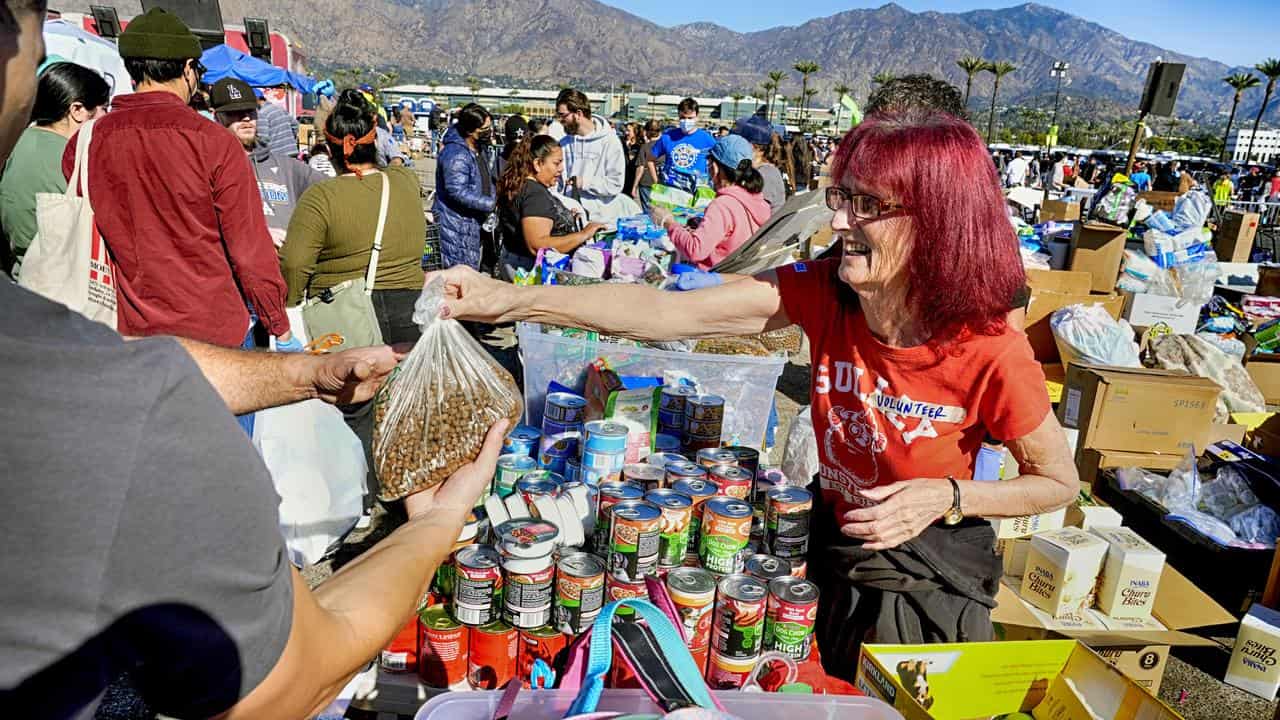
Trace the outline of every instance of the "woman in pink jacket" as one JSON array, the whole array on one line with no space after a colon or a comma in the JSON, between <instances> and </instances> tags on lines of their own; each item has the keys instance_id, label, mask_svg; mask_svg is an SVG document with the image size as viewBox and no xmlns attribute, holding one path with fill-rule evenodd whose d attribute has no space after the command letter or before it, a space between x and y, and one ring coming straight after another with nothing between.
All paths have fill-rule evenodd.
<instances>
[{"instance_id":1,"label":"woman in pink jacket","mask_svg":"<svg viewBox=\"0 0 1280 720\"><path fill-rule=\"evenodd\" d=\"M663 227L682 256L702 270L709 270L746 242L758 228L770 218L771 210L762 193L763 179L753 165L752 147L739 135L727 135L719 139L709 153L709 172L717 196L706 209L702 222L693 230L679 224L668 210L655 207L652 213L654 221Z\"/></svg>"}]
</instances>

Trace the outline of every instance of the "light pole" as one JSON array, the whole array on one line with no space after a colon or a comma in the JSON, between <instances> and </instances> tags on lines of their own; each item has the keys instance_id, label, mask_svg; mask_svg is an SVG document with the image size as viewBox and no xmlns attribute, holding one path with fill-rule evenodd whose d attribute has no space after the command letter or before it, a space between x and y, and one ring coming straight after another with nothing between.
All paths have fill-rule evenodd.
<instances>
[{"instance_id":1,"label":"light pole","mask_svg":"<svg viewBox=\"0 0 1280 720\"><path fill-rule=\"evenodd\" d=\"M1069 68L1069 63L1062 61L1055 61L1051 67L1050 76L1056 79L1056 84L1054 106L1050 128L1045 138L1045 162L1052 161L1052 147L1057 144L1058 126L1058 118L1060 103L1061 89ZM1051 164L1047 177L1042 179L1043 191L1041 209L1045 206L1049 199L1053 176L1053 168Z\"/></svg>"}]
</instances>

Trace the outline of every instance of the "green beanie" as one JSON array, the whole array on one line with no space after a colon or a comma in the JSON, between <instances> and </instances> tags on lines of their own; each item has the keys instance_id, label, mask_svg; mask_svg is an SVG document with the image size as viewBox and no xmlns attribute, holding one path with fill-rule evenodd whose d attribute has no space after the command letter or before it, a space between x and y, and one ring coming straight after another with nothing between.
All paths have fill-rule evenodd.
<instances>
[{"instance_id":1,"label":"green beanie","mask_svg":"<svg viewBox=\"0 0 1280 720\"><path fill-rule=\"evenodd\" d=\"M196 37L180 19L160 8L152 8L148 12L133 19L118 38L118 47L122 58L135 58L175 60L198 59L204 54L200 43Z\"/></svg>"}]
</instances>

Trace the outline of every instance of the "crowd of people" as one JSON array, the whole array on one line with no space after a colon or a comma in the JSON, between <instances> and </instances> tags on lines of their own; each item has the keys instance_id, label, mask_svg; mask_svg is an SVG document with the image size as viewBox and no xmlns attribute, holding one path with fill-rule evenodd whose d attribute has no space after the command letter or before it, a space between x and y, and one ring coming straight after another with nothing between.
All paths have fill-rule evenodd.
<instances>
[{"instance_id":1,"label":"crowd of people","mask_svg":"<svg viewBox=\"0 0 1280 720\"><path fill-rule=\"evenodd\" d=\"M409 119L390 117L360 88L341 91L316 119L326 140L300 161L296 131L289 148L276 144L277 123L250 86L228 79L202 93L201 43L175 16L155 8L131 21L118 42L136 92L107 102L94 79L63 62L42 66L44 0L2 0L5 84L0 85L0 220L17 255L40 233L39 195L66 191L87 126L87 194L114 267L119 320L109 329L9 282L0 283L0 369L11 382L0 445L7 466L0 492L13 512L0 534L16 551L0 562L0 699L22 717L138 717L137 709L112 715L119 702L174 716L308 717L328 702L410 617L495 468L506 422L491 427L479 457L441 485L391 506L399 526L370 550L312 590L287 558L270 476L251 444L253 412L314 397L338 406L369 454L373 395L420 332L411 315L423 284L424 207L419 179L393 145ZM696 101L681 102L678 126L611 124L574 88L559 93L554 123L495 118L481 105L465 105L442 138L432 209L447 266L444 316L481 324L535 317L646 341L742 335L800 325L811 340L813 425L821 442L810 575L822 588L818 641L827 672L851 679L862 638L909 642L991 639L989 616L1000 572L988 517L1012 517L1060 509L1078 493L1076 470L1045 393L1042 370L1011 319L1011 302L1026 285L995 166L949 85L922 87L909 81L883 84L868 104L868 118L838 144L781 135L758 116L712 132L700 126ZM637 285L521 288L490 276L528 268L541 250L572 251L618 217L646 209L687 261L706 271L742 245L791 194L810 191L830 152L831 185L810 196L830 208L837 256L716 283L697 292L668 292ZM320 338L330 321L367 334L367 346L321 355L305 354L286 310L300 304L308 337ZM975 456L987 436L1004 441L1022 472L997 484L970 480ZM652 199L658 186L712 194L700 223L683 223ZM211 118L190 107L200 96Z\"/></svg>"}]
</instances>

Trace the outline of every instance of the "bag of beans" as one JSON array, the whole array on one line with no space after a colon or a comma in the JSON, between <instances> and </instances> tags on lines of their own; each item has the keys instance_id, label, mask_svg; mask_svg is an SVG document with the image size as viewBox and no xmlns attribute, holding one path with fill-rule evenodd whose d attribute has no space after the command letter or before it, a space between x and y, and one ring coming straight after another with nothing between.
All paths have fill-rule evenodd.
<instances>
[{"instance_id":1,"label":"bag of beans","mask_svg":"<svg viewBox=\"0 0 1280 720\"><path fill-rule=\"evenodd\" d=\"M437 485L477 457L490 426L503 417L516 424L524 411L521 396L512 376L455 320L438 318L443 301L444 281L438 278L426 286L415 304L414 321L423 329L421 337L382 390L376 403L373 454L381 487L380 498L388 502Z\"/></svg>"}]
</instances>

